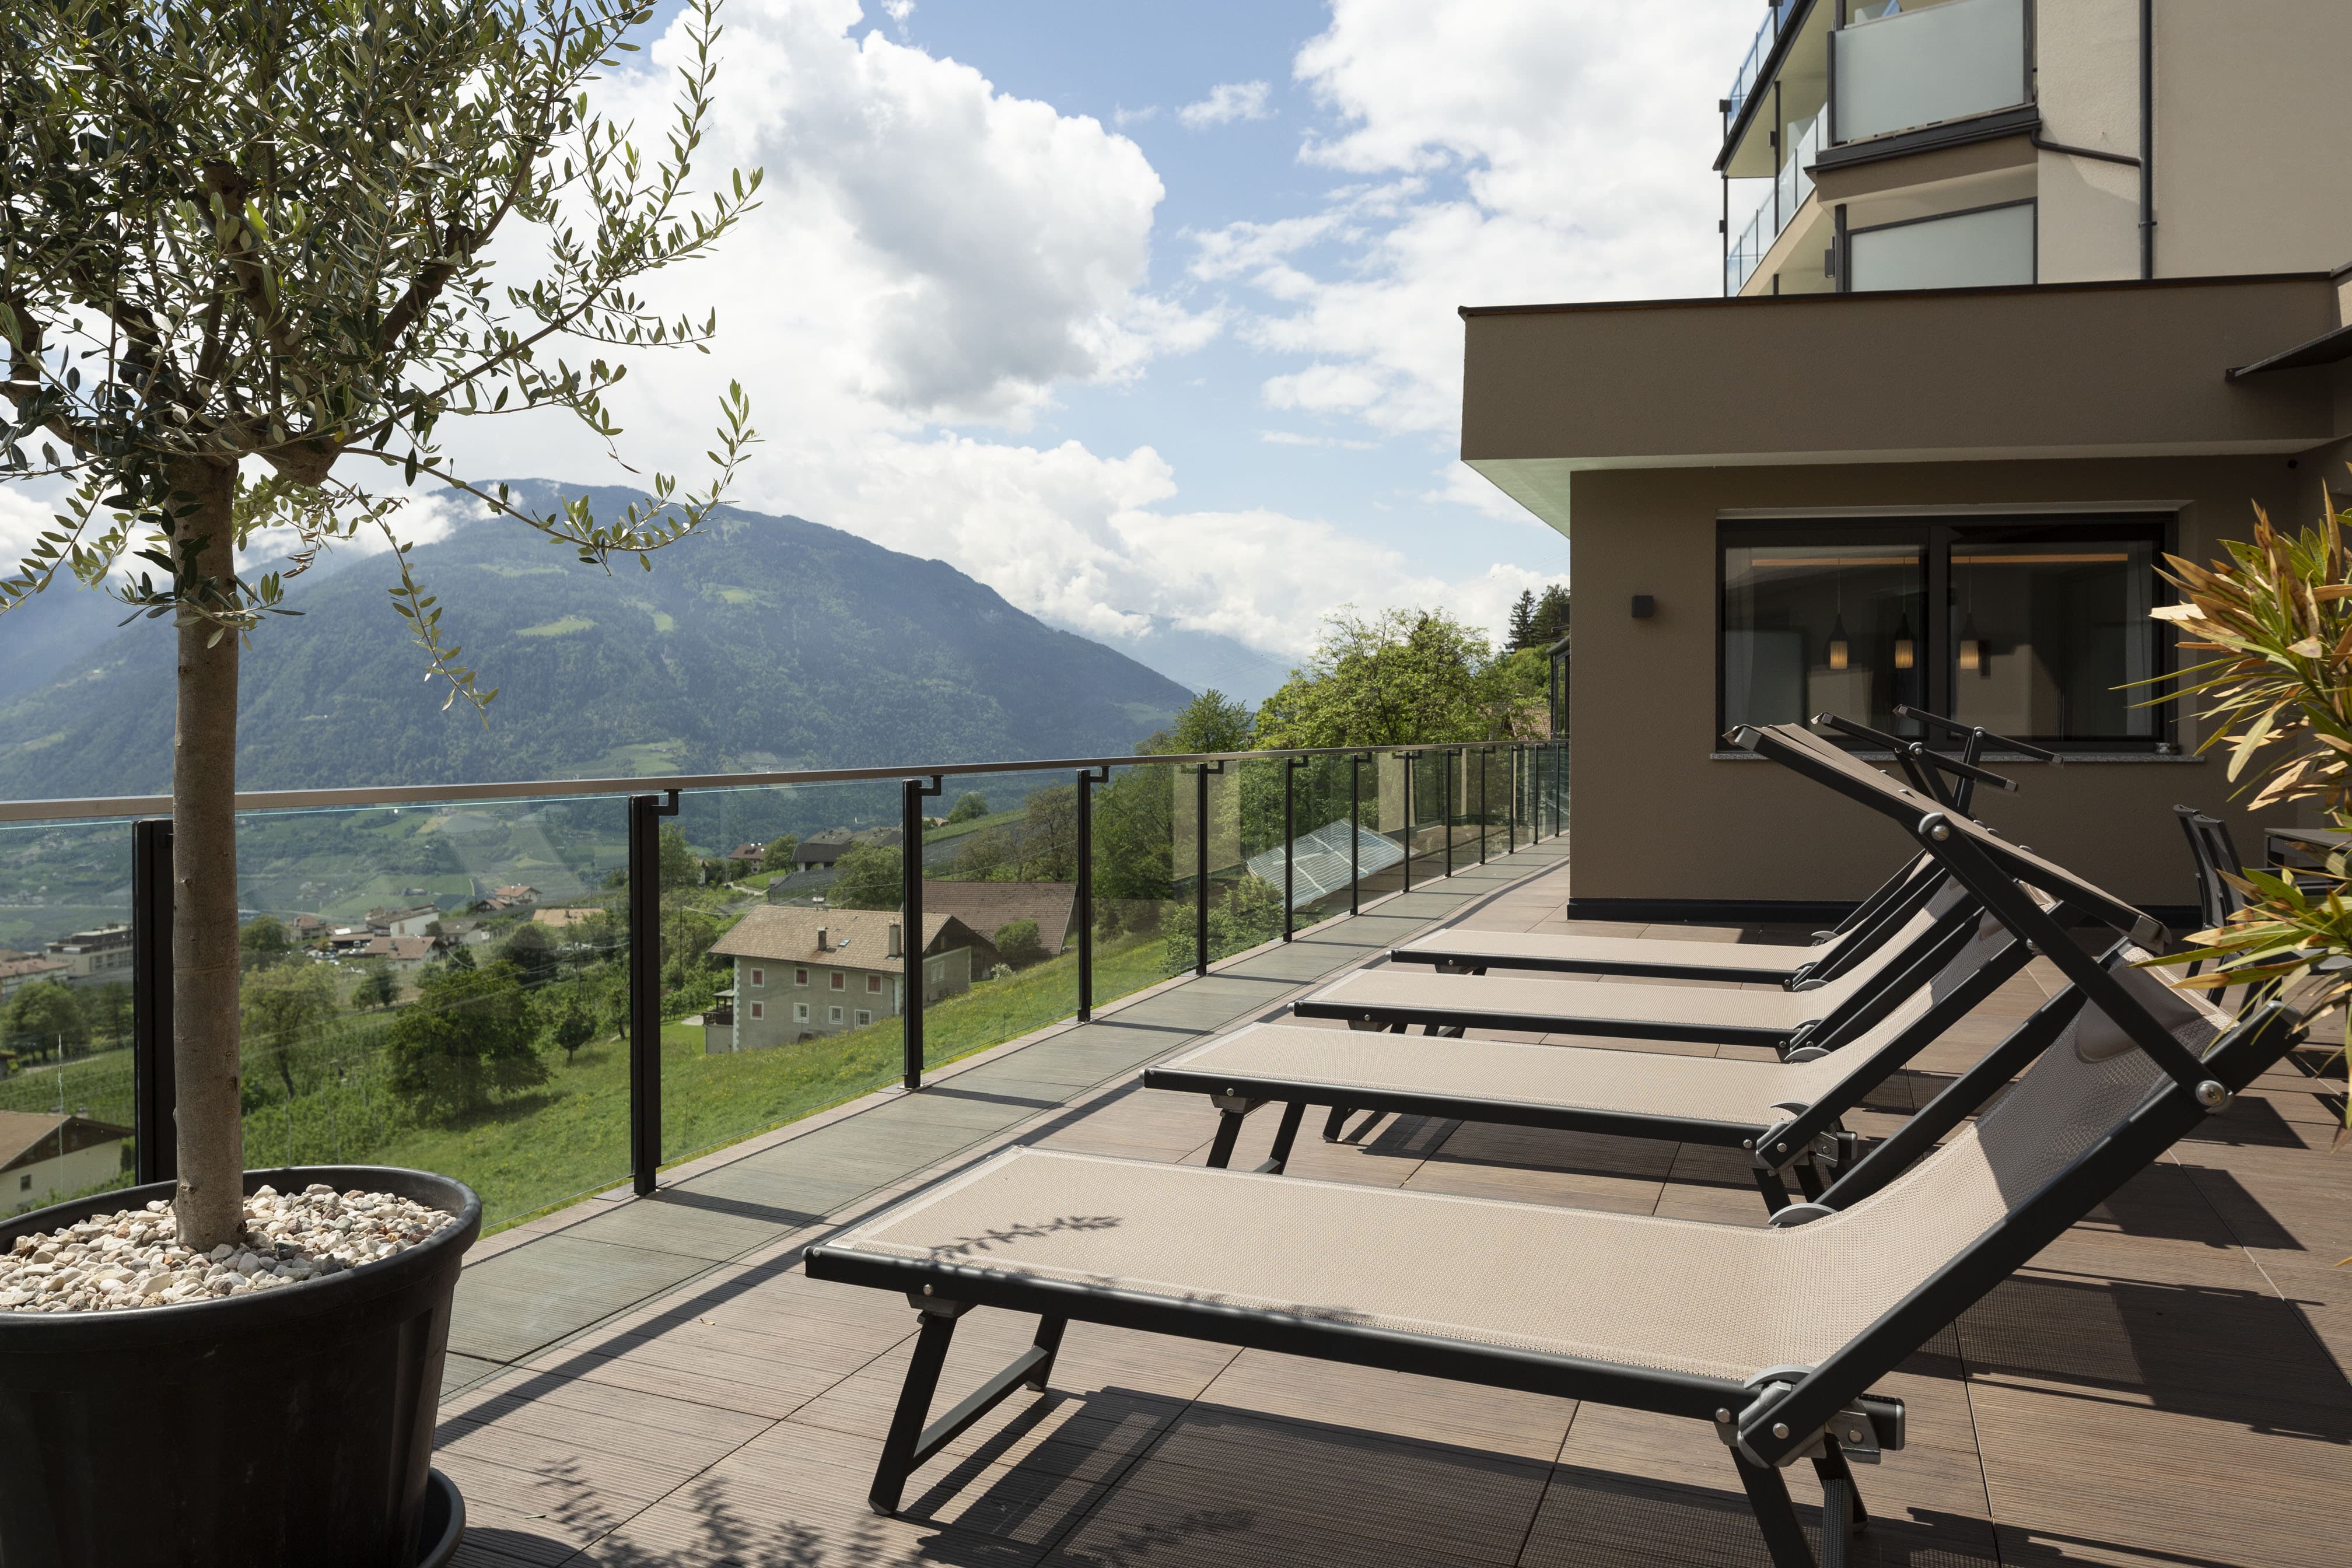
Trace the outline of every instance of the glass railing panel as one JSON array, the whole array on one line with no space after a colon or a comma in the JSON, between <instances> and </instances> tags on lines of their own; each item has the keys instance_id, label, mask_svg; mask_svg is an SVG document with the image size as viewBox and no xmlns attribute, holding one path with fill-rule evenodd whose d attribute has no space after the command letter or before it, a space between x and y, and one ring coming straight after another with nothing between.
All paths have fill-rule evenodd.
<instances>
[{"instance_id":1,"label":"glass railing panel","mask_svg":"<svg viewBox=\"0 0 2352 1568\"><path fill-rule=\"evenodd\" d=\"M1853 22L1832 34L1835 137L1842 143L1970 116L2022 103L2028 99L2025 0L1946 0L1942 4L1906 6Z\"/></svg>"},{"instance_id":2,"label":"glass railing panel","mask_svg":"<svg viewBox=\"0 0 2352 1568\"><path fill-rule=\"evenodd\" d=\"M1457 803L1451 784L1455 763L1449 750L1431 746L1415 752L1412 760L1409 839L1412 882L1415 887L1442 879L1446 873L1450 814Z\"/></svg>"},{"instance_id":3,"label":"glass railing panel","mask_svg":"<svg viewBox=\"0 0 2352 1568\"><path fill-rule=\"evenodd\" d=\"M2033 283L2036 270L2036 205L2028 201L1941 217L1853 231L1846 246L1852 288L1855 292L1944 288L2020 286Z\"/></svg>"},{"instance_id":4,"label":"glass railing panel","mask_svg":"<svg viewBox=\"0 0 2352 1568\"><path fill-rule=\"evenodd\" d=\"M671 1165L897 1082L903 1074L904 958L902 803L899 784L887 781L690 792L660 827L661 1154Z\"/></svg>"},{"instance_id":5,"label":"glass railing panel","mask_svg":"<svg viewBox=\"0 0 2352 1568\"><path fill-rule=\"evenodd\" d=\"M1223 774L1212 778L1212 900L1209 913L1210 956L1213 962L1281 937L1284 928L1284 894L1286 844L1284 828L1285 765L1279 759L1227 762Z\"/></svg>"},{"instance_id":6,"label":"glass railing panel","mask_svg":"<svg viewBox=\"0 0 2352 1568\"><path fill-rule=\"evenodd\" d=\"M1195 782L1190 769L1163 764L1118 767L1092 793L1093 999L1097 1007L1190 970L1192 963Z\"/></svg>"},{"instance_id":7,"label":"glass railing panel","mask_svg":"<svg viewBox=\"0 0 2352 1568\"><path fill-rule=\"evenodd\" d=\"M481 1194L487 1225L504 1225L625 1180L629 1173L625 805L619 799L547 799L362 809L245 813L239 822L245 1127L247 1163L381 1163L436 1171L467 1182Z\"/></svg>"},{"instance_id":8,"label":"glass railing panel","mask_svg":"<svg viewBox=\"0 0 2352 1568\"><path fill-rule=\"evenodd\" d=\"M1307 760L1293 776L1293 923L1298 931L1350 910L1353 896L1352 879L1364 872L1378 873L1396 858L1393 847L1371 828L1377 811L1377 769L1346 756L1320 756Z\"/></svg>"},{"instance_id":9,"label":"glass railing panel","mask_svg":"<svg viewBox=\"0 0 2352 1568\"><path fill-rule=\"evenodd\" d=\"M26 1161L0 1177L0 1213L16 1213L131 1183L134 1121L130 947L131 830L128 822L93 824L39 824L0 827L0 1110L48 1119L53 1152L33 1142Z\"/></svg>"},{"instance_id":10,"label":"glass railing panel","mask_svg":"<svg viewBox=\"0 0 2352 1568\"><path fill-rule=\"evenodd\" d=\"M1378 750L1360 768L1362 793L1360 822L1364 838L1360 857L1360 900L1365 901L1396 892L1403 887L1408 839L1404 816L1405 762L1395 752Z\"/></svg>"},{"instance_id":11,"label":"glass railing panel","mask_svg":"<svg viewBox=\"0 0 2352 1568\"><path fill-rule=\"evenodd\" d=\"M1725 121L1727 126L1737 117L1748 97L1755 90L1764 66L1777 39L1787 12L1795 0L1770 0L1765 16L1738 69L1727 100Z\"/></svg>"},{"instance_id":12,"label":"glass railing panel","mask_svg":"<svg viewBox=\"0 0 2352 1568\"><path fill-rule=\"evenodd\" d=\"M950 777L941 797L943 820L924 833L924 909L927 929L947 920L935 942L968 949L969 989L944 995L934 990L925 1010L926 1065L935 1065L1004 1043L1075 1016L1078 1005L1077 838L1078 788L1073 773L1010 772Z\"/></svg>"}]
</instances>

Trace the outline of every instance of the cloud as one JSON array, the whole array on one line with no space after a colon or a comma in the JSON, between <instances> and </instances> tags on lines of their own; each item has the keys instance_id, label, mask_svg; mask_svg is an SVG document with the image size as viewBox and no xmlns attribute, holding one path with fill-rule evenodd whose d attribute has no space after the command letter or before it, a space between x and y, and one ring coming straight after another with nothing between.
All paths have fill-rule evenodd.
<instances>
[{"instance_id":1,"label":"cloud","mask_svg":"<svg viewBox=\"0 0 2352 1568\"><path fill-rule=\"evenodd\" d=\"M709 259L652 277L643 290L660 309L720 317L711 354L639 353L613 404L628 458L698 486L718 388L740 379L765 439L730 499L752 510L790 512L958 567L1035 615L1104 637L1136 633L1151 617L1292 657L1311 646L1318 616L1339 605L1445 604L1497 626L1510 597L1480 574L1464 584L1430 574L1327 519L1186 509L1174 468L1148 444L1119 453L1025 439L1070 386L1126 384L1224 331L1231 307L1155 287L1150 270L1161 180L1138 145L1098 121L1001 91L975 68L892 39L850 0L736 0L729 8L714 124L697 162L713 184L730 167L764 166L763 206ZM557 419L535 415L457 429L451 440L465 474L643 484L609 468L599 443ZM1345 212L1309 233L1224 234L1196 248L1193 289L1202 266L1255 279L1358 222L1381 222L1418 187L1403 175L1350 185ZM604 106L653 136L665 125L684 39L676 31L649 49L651 68L605 82Z\"/></svg>"},{"instance_id":2,"label":"cloud","mask_svg":"<svg viewBox=\"0 0 2352 1568\"><path fill-rule=\"evenodd\" d=\"M1241 223L1193 237L1195 277L1241 282L1265 297L1229 324L1245 342L1307 364L1268 375L1263 390L1268 405L1356 417L1376 431L1451 433L1460 416L1461 325L1460 304L1704 295L1717 288L1719 192L1710 166L1718 123L1715 106L1754 19L1748 0L1709 0L1631 10L1613 0L1490 0L1469 27L1454 12L1409 0L1334 0L1329 27L1298 50L1293 72L1324 115L1300 142L1301 162L1358 181L1332 190L1319 211L1265 224Z\"/></svg>"},{"instance_id":3,"label":"cloud","mask_svg":"<svg viewBox=\"0 0 2352 1568\"><path fill-rule=\"evenodd\" d=\"M1200 130L1238 121L1262 120L1269 117L1269 84L1262 79L1244 82L1220 84L1213 88L1206 99L1177 110L1177 119L1189 129Z\"/></svg>"},{"instance_id":4,"label":"cloud","mask_svg":"<svg viewBox=\"0 0 2352 1568\"><path fill-rule=\"evenodd\" d=\"M1374 450L1380 445L1375 442L1327 436L1309 435L1281 429L1268 429L1261 432L1260 439L1267 444L1307 447L1329 447L1352 450Z\"/></svg>"},{"instance_id":5,"label":"cloud","mask_svg":"<svg viewBox=\"0 0 2352 1568\"><path fill-rule=\"evenodd\" d=\"M1114 124L1121 128L1130 124L1148 122L1157 119L1161 111L1159 106L1149 105L1130 110L1123 106L1115 109L1112 116Z\"/></svg>"}]
</instances>

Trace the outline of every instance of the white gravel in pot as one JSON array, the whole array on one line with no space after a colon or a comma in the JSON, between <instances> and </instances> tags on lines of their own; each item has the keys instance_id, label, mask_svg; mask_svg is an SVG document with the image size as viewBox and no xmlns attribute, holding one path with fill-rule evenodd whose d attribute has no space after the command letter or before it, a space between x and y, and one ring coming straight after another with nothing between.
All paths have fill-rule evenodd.
<instances>
[{"instance_id":1,"label":"white gravel in pot","mask_svg":"<svg viewBox=\"0 0 2352 1568\"><path fill-rule=\"evenodd\" d=\"M54 1232L20 1237L0 1259L0 1310L33 1312L120 1310L206 1300L316 1280L401 1252L457 1222L457 1215L394 1194L355 1190L341 1193L316 1183L299 1194L281 1194L265 1184L245 1200L246 1225L239 1243L196 1254L178 1245L175 1217L167 1200L86 1219Z\"/></svg>"}]
</instances>

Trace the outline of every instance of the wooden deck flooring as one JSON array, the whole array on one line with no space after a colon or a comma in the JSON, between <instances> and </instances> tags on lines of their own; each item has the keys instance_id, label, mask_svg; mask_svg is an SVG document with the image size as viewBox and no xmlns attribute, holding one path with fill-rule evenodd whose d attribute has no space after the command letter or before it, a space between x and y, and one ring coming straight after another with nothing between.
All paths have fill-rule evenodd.
<instances>
[{"instance_id":1,"label":"wooden deck flooring","mask_svg":"<svg viewBox=\"0 0 2352 1568\"><path fill-rule=\"evenodd\" d=\"M811 1163L789 1207L760 1201L787 1185L793 1140L683 1173L683 1193L542 1226L479 1267L516 1260L465 1308L436 1460L466 1493L472 1522L460 1563L682 1568L730 1565L1323 1564L1764 1565L1766 1559L1725 1455L1709 1433L1684 1421L1073 1324L1047 1396L1012 1399L915 1477L902 1519L875 1518L862 1501L910 1346L914 1315L896 1297L807 1280L799 1250L836 1225L939 1173L940 1163L893 1173L880 1143L817 1212ZM1911 1447L1860 1478L1876 1521L1853 1561L1910 1565L2128 1563L2176 1568L2339 1567L2352 1535L2352 1270L2329 1267L2352 1250L2352 1155L2330 1158L2331 1086L2314 1077L2316 1055L2273 1073L2203 1135L2134 1182L1911 1361L1885 1387L1909 1402ZM1717 1152L1407 1119L1356 1128L1337 1146L1311 1140L1292 1169L1334 1179L1755 1224L1763 1209L1739 1165ZM1300 956L1284 973L1181 986L1110 1045L992 1061L999 1086L961 1103L1019 1117L971 1120L945 1169L1014 1141L1167 1161L1202 1161L1213 1126L1203 1102L1135 1089L1129 1058L1153 1016L1176 1050L1213 1015L1252 1017L1290 995ZM1566 871L1534 855L1497 863L1366 920L1350 951L1345 922L1322 933L1339 962L1450 911L1487 929L1561 929ZM702 1263L646 1263L633 1303L533 1349L531 1330L499 1327L538 1289L602 1300L593 1271L625 1253L676 1259L663 1226L716 1216L737 1225L701 1242ZM1882 1095L1862 1131L1878 1132L2042 997L2053 981L2032 971ZM974 1385L1027 1342L1030 1321L982 1310L959 1334L941 1401ZM1235 1163L1261 1158L1273 1117L1260 1114Z\"/></svg>"}]
</instances>

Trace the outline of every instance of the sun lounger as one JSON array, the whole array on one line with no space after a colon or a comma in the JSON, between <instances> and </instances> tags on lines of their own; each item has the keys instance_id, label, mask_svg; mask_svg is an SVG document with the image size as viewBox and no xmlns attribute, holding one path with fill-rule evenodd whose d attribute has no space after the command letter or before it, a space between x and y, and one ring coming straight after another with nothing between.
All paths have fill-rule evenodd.
<instances>
[{"instance_id":1,"label":"sun lounger","mask_svg":"<svg viewBox=\"0 0 2352 1568\"><path fill-rule=\"evenodd\" d=\"M1809 1043L1832 1047L1874 1026L1925 980L1918 966L1942 942L1964 936L1977 920L1977 906L1958 885L1946 882L1905 930L1865 962L1815 987L1799 992L1715 989L1688 985L1606 984L1515 974L1432 973L1397 963L1354 971L1293 1005L1298 1016L1344 1021L1360 1028L1422 1026L1433 1032L1480 1028L1507 1032L1584 1034L1769 1047L1784 1051Z\"/></svg>"},{"instance_id":2,"label":"sun lounger","mask_svg":"<svg viewBox=\"0 0 2352 1568\"><path fill-rule=\"evenodd\" d=\"M1781 1469L1808 1459L1823 1484L1825 1568L1844 1563L1851 1533L1866 1523L1849 1467L1905 1447L1904 1407L1873 1385L2299 1042L2299 1020L2275 1001L2238 1024L2135 969L2108 970L2005 880L2022 876L2056 900L2106 899L2058 868L1928 808L1859 763L1840 783L1900 818L2016 932L2052 956L2088 1004L1998 1103L1924 1158L1891 1137L1814 1202L1789 1206L1760 1229L1014 1148L857 1224L806 1254L809 1276L905 1293L920 1326L869 1499L878 1512L896 1513L909 1474L1015 1390L1045 1388L1068 1321L1088 1321L1689 1417L1727 1446L1776 1568L1815 1564ZM960 1317L982 1305L1039 1314L1032 1348L933 1423L925 1421ZM1797 742L1749 730L1742 741L1788 748Z\"/></svg>"},{"instance_id":3,"label":"sun lounger","mask_svg":"<svg viewBox=\"0 0 2352 1568\"><path fill-rule=\"evenodd\" d=\"M1790 1203L1790 1185L1812 1197L1856 1160L1856 1141L1843 1121L1875 1089L2021 971L2030 956L2024 943L1990 921L1990 929L1952 959L1906 1010L1840 1051L1801 1051L1801 1060L1771 1061L1354 1032L1283 1024L1254 1024L1143 1071L1146 1087L1207 1094L1221 1115L1207 1163L1227 1165L1245 1117L1267 1102L1285 1106L1270 1156L1258 1172L1284 1170L1307 1105L1332 1106L1325 1136L1356 1110L1611 1134L1745 1150L1768 1208ZM1993 1053L2011 1064L1999 1079L1983 1084L1979 1103L2070 1023L2083 1004L2079 991L2068 985L2015 1028ZM2110 967L2147 955L2120 942L2106 956Z\"/></svg>"}]
</instances>

